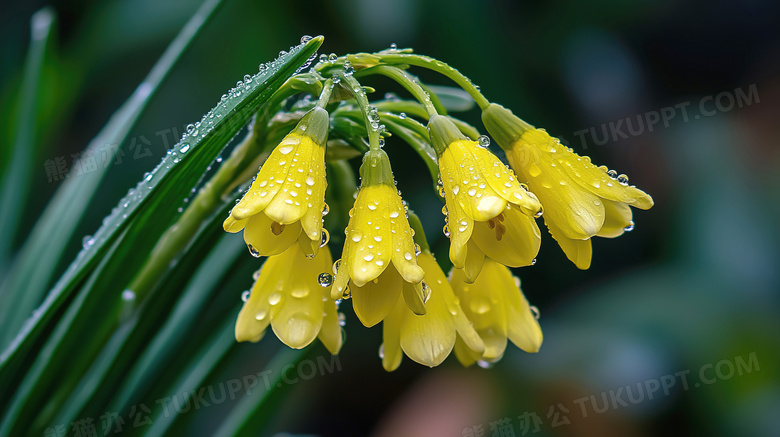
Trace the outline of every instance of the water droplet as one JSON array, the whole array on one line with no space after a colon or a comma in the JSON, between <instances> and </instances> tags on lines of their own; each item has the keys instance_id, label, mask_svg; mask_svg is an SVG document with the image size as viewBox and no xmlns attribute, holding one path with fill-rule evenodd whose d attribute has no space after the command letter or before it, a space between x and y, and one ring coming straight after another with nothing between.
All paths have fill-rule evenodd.
<instances>
[{"instance_id":1,"label":"water droplet","mask_svg":"<svg viewBox=\"0 0 780 437\"><path fill-rule=\"evenodd\" d=\"M374 255L369 253L362 258L367 262L369 262L374 259Z\"/></svg>"},{"instance_id":2,"label":"water droplet","mask_svg":"<svg viewBox=\"0 0 780 437\"><path fill-rule=\"evenodd\" d=\"M320 247L324 247L329 241L329 231L328 233L327 229L323 228L322 231L321 238L321 242Z\"/></svg>"},{"instance_id":3,"label":"water droplet","mask_svg":"<svg viewBox=\"0 0 780 437\"><path fill-rule=\"evenodd\" d=\"M322 216L327 216L330 211L329 205L326 203L324 203L322 212Z\"/></svg>"},{"instance_id":4,"label":"water droplet","mask_svg":"<svg viewBox=\"0 0 780 437\"><path fill-rule=\"evenodd\" d=\"M443 232L446 237L449 238L451 237L451 234L449 229L449 225L447 224L445 224L443 228Z\"/></svg>"},{"instance_id":5,"label":"water droplet","mask_svg":"<svg viewBox=\"0 0 780 437\"><path fill-rule=\"evenodd\" d=\"M94 244L94 238L93 238L89 235L85 235L82 240L82 245L84 249L88 249L90 247Z\"/></svg>"},{"instance_id":6,"label":"water droplet","mask_svg":"<svg viewBox=\"0 0 780 437\"><path fill-rule=\"evenodd\" d=\"M343 327L346 325L346 317L344 313L338 312L337 314L339 327L340 326Z\"/></svg>"},{"instance_id":7,"label":"water droplet","mask_svg":"<svg viewBox=\"0 0 780 437\"><path fill-rule=\"evenodd\" d=\"M186 127L186 131L188 134L192 132L195 128L194 124L188 124Z\"/></svg>"},{"instance_id":8,"label":"water droplet","mask_svg":"<svg viewBox=\"0 0 780 437\"><path fill-rule=\"evenodd\" d=\"M331 286L333 282L333 277L334 276L329 273L325 272L319 274L317 280L320 286L324 288Z\"/></svg>"},{"instance_id":9,"label":"water droplet","mask_svg":"<svg viewBox=\"0 0 780 437\"><path fill-rule=\"evenodd\" d=\"M540 208L534 215L535 218L538 218L542 216L543 214L543 207L540 207Z\"/></svg>"},{"instance_id":10,"label":"water droplet","mask_svg":"<svg viewBox=\"0 0 780 437\"><path fill-rule=\"evenodd\" d=\"M475 195L477 191L476 188L473 187L468 190L468 194L469 196L473 196Z\"/></svg>"},{"instance_id":11,"label":"water droplet","mask_svg":"<svg viewBox=\"0 0 780 437\"><path fill-rule=\"evenodd\" d=\"M628 227L627 225L624 229L625 232L630 232L634 230L635 225L633 221L630 221Z\"/></svg>"},{"instance_id":12,"label":"water droplet","mask_svg":"<svg viewBox=\"0 0 780 437\"><path fill-rule=\"evenodd\" d=\"M489 137L485 135L481 135L480 137L479 135L477 142L479 146L479 147L486 148L490 145L491 141Z\"/></svg>"},{"instance_id":13,"label":"water droplet","mask_svg":"<svg viewBox=\"0 0 780 437\"><path fill-rule=\"evenodd\" d=\"M411 253L407 252L404 254L404 258L408 261L410 261L412 260L412 256Z\"/></svg>"},{"instance_id":14,"label":"water droplet","mask_svg":"<svg viewBox=\"0 0 780 437\"><path fill-rule=\"evenodd\" d=\"M614 170L611 170L607 171L607 173L612 179L616 179L618 175L616 171Z\"/></svg>"},{"instance_id":15,"label":"water droplet","mask_svg":"<svg viewBox=\"0 0 780 437\"><path fill-rule=\"evenodd\" d=\"M319 58L319 62L322 63L324 63L328 61L328 58L326 54L321 54Z\"/></svg>"},{"instance_id":16,"label":"water droplet","mask_svg":"<svg viewBox=\"0 0 780 437\"><path fill-rule=\"evenodd\" d=\"M280 293L276 292L274 293L273 293L268 297L268 301L270 305L276 305L282 300L282 296Z\"/></svg>"},{"instance_id":17,"label":"water droplet","mask_svg":"<svg viewBox=\"0 0 780 437\"><path fill-rule=\"evenodd\" d=\"M418 256L421 254L421 250L420 245L415 243L415 255Z\"/></svg>"},{"instance_id":18,"label":"water droplet","mask_svg":"<svg viewBox=\"0 0 780 437\"><path fill-rule=\"evenodd\" d=\"M180 153L185 153L190 149L190 145L186 143L184 143L180 148Z\"/></svg>"},{"instance_id":19,"label":"water droplet","mask_svg":"<svg viewBox=\"0 0 780 437\"><path fill-rule=\"evenodd\" d=\"M402 111L399 115L398 114L399 118L403 120L404 119L406 119L407 115L403 112Z\"/></svg>"},{"instance_id":20,"label":"water droplet","mask_svg":"<svg viewBox=\"0 0 780 437\"><path fill-rule=\"evenodd\" d=\"M529 306L529 308L532 314L536 320L539 320L540 316L540 312L538 308L535 306Z\"/></svg>"},{"instance_id":21,"label":"water droplet","mask_svg":"<svg viewBox=\"0 0 780 437\"><path fill-rule=\"evenodd\" d=\"M535 265L537 261L537 259L535 258L531 261L531 265Z\"/></svg>"},{"instance_id":22,"label":"water droplet","mask_svg":"<svg viewBox=\"0 0 780 437\"><path fill-rule=\"evenodd\" d=\"M251 244L248 244L247 246L249 251L252 256L256 258L260 257L260 254L258 250L254 248Z\"/></svg>"},{"instance_id":23,"label":"water droplet","mask_svg":"<svg viewBox=\"0 0 780 437\"><path fill-rule=\"evenodd\" d=\"M296 288L291 291L291 295L296 298L302 298L306 297L309 293L309 289L307 288Z\"/></svg>"},{"instance_id":24,"label":"water droplet","mask_svg":"<svg viewBox=\"0 0 780 437\"><path fill-rule=\"evenodd\" d=\"M336 62L337 58L337 55L335 53L331 53L328 57L328 60L332 63Z\"/></svg>"},{"instance_id":25,"label":"water droplet","mask_svg":"<svg viewBox=\"0 0 780 437\"><path fill-rule=\"evenodd\" d=\"M131 290L127 289L122 292L121 296L122 300L127 302L135 300L136 296L136 294Z\"/></svg>"},{"instance_id":26,"label":"water droplet","mask_svg":"<svg viewBox=\"0 0 780 437\"><path fill-rule=\"evenodd\" d=\"M335 275L337 274L341 263L341 259L339 259L335 261L332 267L333 274Z\"/></svg>"},{"instance_id":27,"label":"water droplet","mask_svg":"<svg viewBox=\"0 0 780 437\"><path fill-rule=\"evenodd\" d=\"M252 276L253 280L256 281L258 280L261 274L261 270L258 270L254 272Z\"/></svg>"},{"instance_id":28,"label":"water droplet","mask_svg":"<svg viewBox=\"0 0 780 437\"><path fill-rule=\"evenodd\" d=\"M243 302L247 302L249 299L251 295L251 294L250 290L246 290L241 294L241 298Z\"/></svg>"},{"instance_id":29,"label":"water droplet","mask_svg":"<svg viewBox=\"0 0 780 437\"><path fill-rule=\"evenodd\" d=\"M256 313L255 318L257 321L261 321L266 318L267 312L265 309L261 309Z\"/></svg>"},{"instance_id":30,"label":"water droplet","mask_svg":"<svg viewBox=\"0 0 780 437\"><path fill-rule=\"evenodd\" d=\"M300 43L303 44L307 43L308 42L312 39L312 37L308 35L303 35L300 40Z\"/></svg>"},{"instance_id":31,"label":"water droplet","mask_svg":"<svg viewBox=\"0 0 780 437\"><path fill-rule=\"evenodd\" d=\"M625 186L626 185L628 185L628 180L629 182L628 176L624 174L622 174L617 177L617 181L621 184Z\"/></svg>"},{"instance_id":32,"label":"water droplet","mask_svg":"<svg viewBox=\"0 0 780 437\"><path fill-rule=\"evenodd\" d=\"M392 50L396 50L397 49L397 45L396 43L392 43L390 46L391 51Z\"/></svg>"},{"instance_id":33,"label":"water droplet","mask_svg":"<svg viewBox=\"0 0 780 437\"><path fill-rule=\"evenodd\" d=\"M385 354L384 351L384 344L382 343L379 348L378 354L380 358L380 359L384 359Z\"/></svg>"},{"instance_id":34,"label":"water droplet","mask_svg":"<svg viewBox=\"0 0 780 437\"><path fill-rule=\"evenodd\" d=\"M477 361L477 365L481 368L485 369L489 369L493 367L494 365L494 363L482 360L478 360L480 361Z\"/></svg>"},{"instance_id":35,"label":"water droplet","mask_svg":"<svg viewBox=\"0 0 780 437\"><path fill-rule=\"evenodd\" d=\"M422 282L422 286L423 300L424 303L427 303L430 297L431 293L431 288L426 282Z\"/></svg>"}]
</instances>

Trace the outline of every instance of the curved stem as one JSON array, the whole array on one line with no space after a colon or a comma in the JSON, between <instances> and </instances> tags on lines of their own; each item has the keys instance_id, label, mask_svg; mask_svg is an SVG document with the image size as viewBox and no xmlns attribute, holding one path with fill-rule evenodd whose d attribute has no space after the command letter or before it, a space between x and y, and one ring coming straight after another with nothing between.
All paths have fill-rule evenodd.
<instances>
[{"instance_id":1,"label":"curved stem","mask_svg":"<svg viewBox=\"0 0 780 437\"><path fill-rule=\"evenodd\" d=\"M439 73L451 79L471 96L481 109L485 109L490 103L481 93L477 87L465 76L456 69L441 61L425 56L413 54L398 54L381 52L374 55L385 62L399 64L407 64L430 69Z\"/></svg>"},{"instance_id":2,"label":"curved stem","mask_svg":"<svg viewBox=\"0 0 780 437\"><path fill-rule=\"evenodd\" d=\"M322 92L316 105L317 106L324 109L329 102L334 86L332 79L327 79L324 83Z\"/></svg>"},{"instance_id":3,"label":"curved stem","mask_svg":"<svg viewBox=\"0 0 780 437\"><path fill-rule=\"evenodd\" d=\"M348 85L347 87L353 95L363 115L369 140L369 144L370 150L378 150L381 148L379 142L379 132L378 128L373 127L371 123L372 118L371 109L366 94L357 80L350 74L345 74L341 71L338 76ZM377 119L374 123L378 123Z\"/></svg>"},{"instance_id":4,"label":"curved stem","mask_svg":"<svg viewBox=\"0 0 780 437\"><path fill-rule=\"evenodd\" d=\"M396 67L382 65L370 69L371 72L381 74L392 79L401 85L415 97L425 108L429 116L430 117L439 114L432 102L430 94L422 88L422 86L410 75L406 72Z\"/></svg>"}]
</instances>

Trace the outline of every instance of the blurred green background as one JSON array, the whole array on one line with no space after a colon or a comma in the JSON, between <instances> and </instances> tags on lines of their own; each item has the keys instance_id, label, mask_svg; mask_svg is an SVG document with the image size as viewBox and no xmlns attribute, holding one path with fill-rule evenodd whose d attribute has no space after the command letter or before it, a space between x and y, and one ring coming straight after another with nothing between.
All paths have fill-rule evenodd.
<instances>
[{"instance_id":1,"label":"blurred green background","mask_svg":"<svg viewBox=\"0 0 780 437\"><path fill-rule=\"evenodd\" d=\"M156 165L189 124L199 119L238 80L309 34L326 36L320 52L342 54L383 49L394 43L450 63L480 85L485 96L562 139L580 153L630 176L632 182L655 197L655 208L635 213L636 229L615 240L595 239L592 268L578 271L545 233L536 266L517 270L528 300L540 309L545 342L540 353L531 356L512 347L493 369L462 368L452 356L441 368L429 370L406 359L398 371L386 374L377 355L382 328L364 329L346 304L347 340L339 357L340 370L285 386L274 399L270 426L262 432L328 436L701 435L780 435L779 249L778 214L780 202L780 33L775 26L780 7L772 1L620 1L578 2L365 0L265 2L228 0L177 64L121 148L121 164L112 166L62 263L61 271L81 247L81 236L93 233L127 190ZM24 220L8 245L17 250L60 181L51 180L44 163L61 156L69 164L137 86L201 2L74 1L4 3L0 24L0 164L7 166L32 13L49 4L59 17L43 73L34 166L30 172ZM425 167L406 147L394 147L392 138L387 144L400 190L422 219L433 249L446 261L447 240L442 234L443 219ZM260 261L242 256L199 319L199 330L217 329L209 312L233 312ZM230 365L209 379L215 383L262 371L278 341L269 334L258 344L241 344L229 354ZM601 141L603 125L666 110L675 117L633 134ZM190 411L193 435L209 434L231 410L231 401L218 406ZM181 332L182 355L195 350L198 336ZM640 384L646 397L631 403L625 391ZM478 110L457 115L479 126ZM423 80L449 85L445 79L418 71ZM324 356L326 350L317 343L308 356ZM648 399L655 380L667 384Z\"/></svg>"}]
</instances>

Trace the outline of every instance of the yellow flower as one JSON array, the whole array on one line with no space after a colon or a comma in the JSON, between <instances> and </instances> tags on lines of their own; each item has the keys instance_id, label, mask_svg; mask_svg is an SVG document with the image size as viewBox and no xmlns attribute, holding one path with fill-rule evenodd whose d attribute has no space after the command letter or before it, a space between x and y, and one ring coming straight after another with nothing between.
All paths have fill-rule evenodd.
<instances>
[{"instance_id":1,"label":"yellow flower","mask_svg":"<svg viewBox=\"0 0 780 437\"><path fill-rule=\"evenodd\" d=\"M543 338L539 324L532 312L527 301L519 287L519 279L513 277L508 268L490 260L486 260L481 273L474 284L467 283L464 274L458 270L453 271L451 281L454 292L460 299L461 307L484 342L484 351L472 348L465 339L459 337L455 345L456 356L463 365L468 366L477 361L497 362L503 355L506 348L507 338L518 347L526 352L535 353L540 349Z\"/></svg>"},{"instance_id":2,"label":"yellow flower","mask_svg":"<svg viewBox=\"0 0 780 437\"><path fill-rule=\"evenodd\" d=\"M323 247L314 258L307 257L298 245L293 245L279 255L269 257L262 267L249 295L238 316L235 328L235 339L240 342L246 341L257 342L263 337L269 323L277 337L289 347L299 349L309 345L317 336L332 354L337 354L342 344L342 336L335 302L330 297L330 290L319 283L318 278L321 273L330 270L332 263L330 251L327 246Z\"/></svg>"},{"instance_id":3,"label":"yellow flower","mask_svg":"<svg viewBox=\"0 0 780 437\"><path fill-rule=\"evenodd\" d=\"M541 213L541 206L535 195L522 187L511 170L486 148L480 146L478 142L467 140L448 119L441 116L431 117L429 126L432 142L437 150L441 181L446 202L447 224L446 232L450 238L450 259L456 268L465 270L466 277L473 282L479 273L486 256L505 265L518 267L532 264L540 245L540 233L534 217Z\"/></svg>"},{"instance_id":4,"label":"yellow flower","mask_svg":"<svg viewBox=\"0 0 780 437\"><path fill-rule=\"evenodd\" d=\"M418 258L418 262L425 272L425 278L429 291L425 315L415 315L399 297L392 313L383 321L383 342L381 355L383 366L387 371L394 371L400 364L404 353L417 363L433 367L442 363L452 350L458 335L470 350L484 352L484 343L474 329L461 308L446 277L432 255L426 249Z\"/></svg>"},{"instance_id":5,"label":"yellow flower","mask_svg":"<svg viewBox=\"0 0 780 437\"><path fill-rule=\"evenodd\" d=\"M234 233L244 229L244 238L253 256L268 256L281 253L297 241L309 256L315 255L323 239L322 218L324 205L324 196L327 185L324 159L329 119L326 111L318 106L307 113L292 132L286 136L273 151L261 168L250 188L223 224L224 230Z\"/></svg>"},{"instance_id":6,"label":"yellow flower","mask_svg":"<svg viewBox=\"0 0 780 437\"><path fill-rule=\"evenodd\" d=\"M481 115L487 129L505 151L511 166L536 194L544 207L544 218L549 231L572 262L580 269L587 269L590 265L592 253L590 238L594 236L614 238L633 227L632 212L629 205L646 210L653 206L653 198L634 186L628 186L628 177L592 164L589 157L581 157L549 135L542 129L537 129L515 116L508 110L496 104L491 104Z\"/></svg>"},{"instance_id":7,"label":"yellow flower","mask_svg":"<svg viewBox=\"0 0 780 437\"><path fill-rule=\"evenodd\" d=\"M384 150L373 150L366 153L360 170L362 181L346 231L346 237L341 260L333 283L332 298L337 299L351 295L355 312L363 324L368 327L376 325L388 315L402 293L410 308L418 314L425 314L422 288L423 270L418 266L413 234L407 219L405 207L394 184L390 163Z\"/></svg>"}]
</instances>

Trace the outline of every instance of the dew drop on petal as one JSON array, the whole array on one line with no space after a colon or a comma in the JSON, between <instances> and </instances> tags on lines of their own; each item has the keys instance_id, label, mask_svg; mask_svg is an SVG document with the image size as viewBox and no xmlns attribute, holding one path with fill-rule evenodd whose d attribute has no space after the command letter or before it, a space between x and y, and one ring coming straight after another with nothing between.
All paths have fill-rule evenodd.
<instances>
[{"instance_id":1,"label":"dew drop on petal","mask_svg":"<svg viewBox=\"0 0 780 437\"><path fill-rule=\"evenodd\" d=\"M320 286L324 288L331 286L333 282L333 277L330 273L324 272L319 274L317 280Z\"/></svg>"},{"instance_id":2,"label":"dew drop on petal","mask_svg":"<svg viewBox=\"0 0 780 437\"><path fill-rule=\"evenodd\" d=\"M320 247L324 247L329 241L330 236L329 235L329 231L328 233L327 229L323 228L322 231L321 238L321 242Z\"/></svg>"},{"instance_id":3,"label":"dew drop on petal","mask_svg":"<svg viewBox=\"0 0 780 437\"><path fill-rule=\"evenodd\" d=\"M270 305L276 305L282 300L282 296L280 293L276 292L274 293L273 293L268 297L268 301Z\"/></svg>"},{"instance_id":4,"label":"dew drop on petal","mask_svg":"<svg viewBox=\"0 0 780 437\"><path fill-rule=\"evenodd\" d=\"M251 293L249 290L247 290L243 292L242 291L241 298L243 302L247 302L249 300Z\"/></svg>"}]
</instances>

